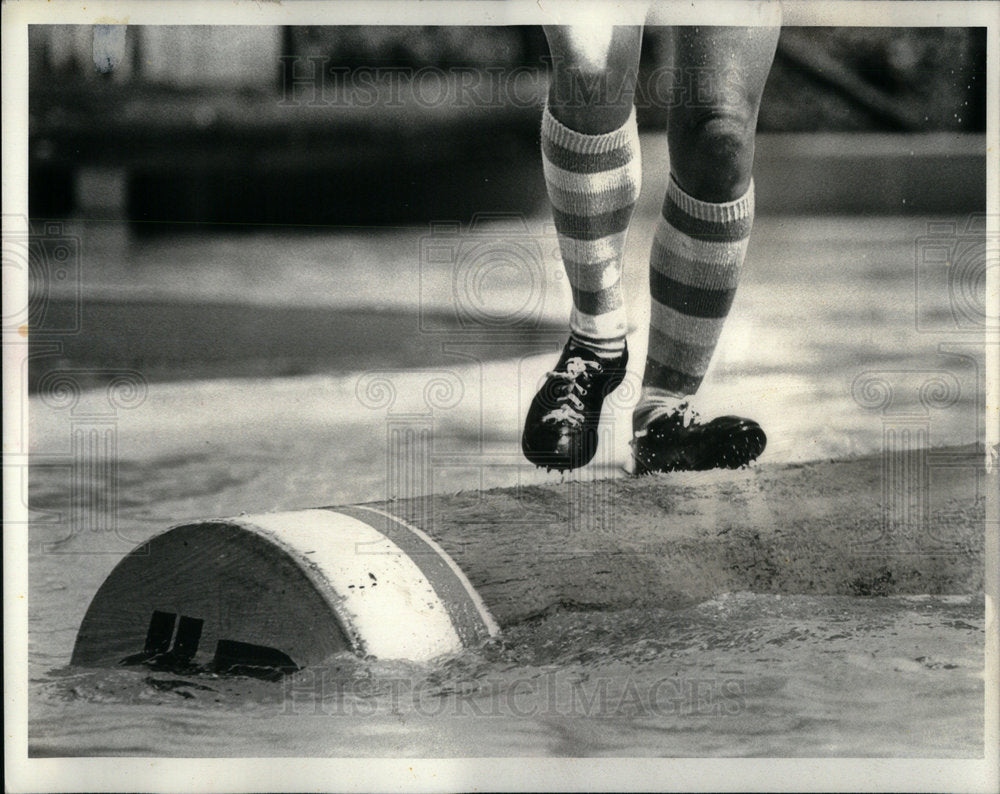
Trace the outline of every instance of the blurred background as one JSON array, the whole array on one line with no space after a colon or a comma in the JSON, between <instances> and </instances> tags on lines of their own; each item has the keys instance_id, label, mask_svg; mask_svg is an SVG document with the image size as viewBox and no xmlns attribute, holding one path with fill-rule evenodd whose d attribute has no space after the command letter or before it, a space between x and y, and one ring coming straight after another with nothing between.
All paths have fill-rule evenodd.
<instances>
[{"instance_id":1,"label":"blurred background","mask_svg":"<svg viewBox=\"0 0 1000 794\"><path fill-rule=\"evenodd\" d=\"M128 27L122 59L109 74L94 69L94 27L47 25L30 27L31 389L48 371L81 366L102 380L101 368L128 367L149 380L352 373L376 367L457 365L444 348L471 333L515 339L517 344L476 354L492 358L559 349L570 299L559 261L538 154L540 115L548 83L547 44L539 27ZM885 340L883 318L864 291L892 284L898 320L913 323L913 245L931 217L948 223L964 235L970 213L985 212L985 28L784 28L763 98L755 164L758 218L749 264L763 281L777 286L780 299L804 300L803 273L814 282L820 267L841 275L816 294L843 289L862 314L849 321L870 328L872 340ZM644 324L648 248L670 166L665 131L671 61L669 28L646 28L637 100L645 178L626 255L626 289L637 328ZM796 366L823 369L819 346L848 321L819 306L802 309L814 319ZM737 324L715 370L721 376L766 365L737 358L752 351ZM774 324L777 348L790 355L789 332L778 327L772 286L741 298ZM969 291L978 312L985 281L976 270ZM440 238L450 255L428 258L428 238ZM947 290L927 312L948 321ZM946 263L932 266L934 285L950 283ZM860 257L854 264L838 261L849 247Z\"/></svg>"},{"instance_id":2,"label":"blurred background","mask_svg":"<svg viewBox=\"0 0 1000 794\"><path fill-rule=\"evenodd\" d=\"M33 26L30 31L31 215L64 218L95 207L114 210L140 233L170 231L191 223L367 224L416 222L444 218L467 220L473 212L531 211L545 198L537 152L538 117L547 85L547 46L538 27L133 27L128 30L124 60L108 75L94 70L91 27ZM758 130L763 134L817 132L973 133L985 131L985 29L785 28L762 104ZM646 28L637 106L642 130L664 129L670 96L660 76L671 61L667 28ZM769 208L868 209L821 197L815 201L775 196ZM835 142L816 138L816 156ZM941 202L955 208L956 195Z\"/></svg>"}]
</instances>

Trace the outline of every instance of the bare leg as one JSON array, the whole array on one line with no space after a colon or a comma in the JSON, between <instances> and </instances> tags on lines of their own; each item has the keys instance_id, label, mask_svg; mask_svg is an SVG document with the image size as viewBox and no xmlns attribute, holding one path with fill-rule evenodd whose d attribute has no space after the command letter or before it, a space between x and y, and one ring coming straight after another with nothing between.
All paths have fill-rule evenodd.
<instances>
[{"instance_id":1,"label":"bare leg","mask_svg":"<svg viewBox=\"0 0 1000 794\"><path fill-rule=\"evenodd\" d=\"M708 368L738 284L754 214L752 171L755 127L762 92L775 50L779 31L776 27L740 28L694 27L674 30L675 74L682 83L684 102L670 109L668 128L671 174L650 257L651 324L642 393L633 416L638 471L741 466L761 454L767 439L754 421L729 417L703 425L682 410L687 399L697 391Z\"/></svg>"},{"instance_id":2,"label":"bare leg","mask_svg":"<svg viewBox=\"0 0 1000 794\"><path fill-rule=\"evenodd\" d=\"M632 110L642 34L642 27L602 26L545 26L544 31L549 45L552 62L552 76L548 97L548 105L553 117L576 132L591 135L606 133L619 129L627 121Z\"/></svg>"},{"instance_id":3,"label":"bare leg","mask_svg":"<svg viewBox=\"0 0 1000 794\"><path fill-rule=\"evenodd\" d=\"M750 185L756 123L763 89L772 63L780 29L768 27L749 28L702 27L674 29L675 64L687 87L702 88L704 96L685 94L686 102L670 110L668 130L672 174L682 189L693 197L709 202L727 202L743 196Z\"/></svg>"}]
</instances>

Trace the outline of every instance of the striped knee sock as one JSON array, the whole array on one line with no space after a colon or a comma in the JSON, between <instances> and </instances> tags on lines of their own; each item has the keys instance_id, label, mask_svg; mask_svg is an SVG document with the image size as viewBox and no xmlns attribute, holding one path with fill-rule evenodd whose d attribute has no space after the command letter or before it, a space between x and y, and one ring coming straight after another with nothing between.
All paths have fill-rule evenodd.
<instances>
[{"instance_id":1,"label":"striped knee sock","mask_svg":"<svg viewBox=\"0 0 1000 794\"><path fill-rule=\"evenodd\" d=\"M561 254L572 291L574 307L571 314L570 327L575 342L603 356L614 357L624 351L627 319L621 286L621 260L628 227L641 184L641 163L634 107L627 122L619 129L606 134L590 135L575 132L557 121L546 106L543 116L541 136L544 173L553 213Z\"/></svg>"},{"instance_id":2,"label":"striped knee sock","mask_svg":"<svg viewBox=\"0 0 1000 794\"><path fill-rule=\"evenodd\" d=\"M651 315L648 351L641 395L633 415L633 430L641 431L655 418L671 411L686 397L696 392L706 372L734 296L745 256L754 212L753 182L744 197L720 204L701 201L688 195L671 178L656 231L650 258Z\"/></svg>"}]
</instances>

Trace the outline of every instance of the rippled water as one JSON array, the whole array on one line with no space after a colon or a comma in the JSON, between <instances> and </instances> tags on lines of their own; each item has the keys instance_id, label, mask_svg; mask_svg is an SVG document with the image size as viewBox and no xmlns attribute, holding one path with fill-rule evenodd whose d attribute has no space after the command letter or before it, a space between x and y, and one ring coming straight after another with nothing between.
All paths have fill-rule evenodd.
<instances>
[{"instance_id":1,"label":"rippled water","mask_svg":"<svg viewBox=\"0 0 1000 794\"><path fill-rule=\"evenodd\" d=\"M70 426L76 418L32 400L32 450L49 457L32 465L29 603L30 749L36 756L121 754L186 756L739 755L981 757L984 613L979 597L862 598L735 593L680 611L560 612L511 628L485 647L423 667L342 656L277 682L183 675L148 669L88 670L67 667L77 629L90 598L119 559L138 543L182 518L375 500L384 497L386 415L358 405L353 377L339 372L305 378L154 384L144 405L118 416L114 491L108 485L111 470L95 472L82 489L69 478ZM961 387L951 408L933 415L930 443L938 445L976 441L982 348L938 349L940 338L914 326L913 244L926 225L918 219L872 222L762 219L750 253L753 261L707 391L719 407L749 404L771 436L766 462L824 459L878 451L884 419L852 398L851 383L864 371L904 375L946 369ZM499 398L515 373L525 395L548 364L544 356L523 360L524 370L505 365L454 365L465 386L464 402L436 416L436 450L482 452L482 466L436 472L434 486L444 491L559 479L514 467L522 399ZM620 432L598 475L617 474L627 454L627 432ZM419 373L396 373L401 412L412 410L408 396L420 393ZM216 250L209 238L180 247L202 270L195 253ZM348 269L359 290L371 265L361 257ZM911 408L920 395L897 389L895 408ZM936 295L932 315L947 318L947 295ZM291 273L297 256L291 241L280 267ZM328 250L334 242L311 237L309 250ZM411 249L397 240L390 255L400 258ZM647 219L636 225L639 237L652 232ZM796 301L774 300L790 287ZM163 265L177 247L164 244Z\"/></svg>"},{"instance_id":2,"label":"rippled water","mask_svg":"<svg viewBox=\"0 0 1000 794\"><path fill-rule=\"evenodd\" d=\"M31 652L31 753L36 756L88 755L247 756L624 756L895 756L974 757L982 755L982 652L984 621L982 601L968 597L807 597L738 593L677 612L558 613L511 628L485 646L423 666L341 655L278 681L136 669L91 670L64 665L74 626L34 635Z\"/></svg>"}]
</instances>

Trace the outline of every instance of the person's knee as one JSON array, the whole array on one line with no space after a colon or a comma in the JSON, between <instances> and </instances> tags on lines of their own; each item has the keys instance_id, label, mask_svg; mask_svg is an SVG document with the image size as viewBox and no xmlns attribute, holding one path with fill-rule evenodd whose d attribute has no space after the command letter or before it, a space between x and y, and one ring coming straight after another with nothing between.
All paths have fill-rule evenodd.
<instances>
[{"instance_id":1,"label":"person's knee","mask_svg":"<svg viewBox=\"0 0 1000 794\"><path fill-rule=\"evenodd\" d=\"M555 70L565 69L592 74L611 72L623 73L637 66L639 48L641 44L641 27L617 26L608 24L547 26L544 28Z\"/></svg>"},{"instance_id":2,"label":"person's knee","mask_svg":"<svg viewBox=\"0 0 1000 794\"><path fill-rule=\"evenodd\" d=\"M598 74L606 72L612 58L611 47L614 31L612 27L604 26L559 26L545 29L555 70L563 69Z\"/></svg>"},{"instance_id":3,"label":"person's knee","mask_svg":"<svg viewBox=\"0 0 1000 794\"><path fill-rule=\"evenodd\" d=\"M597 135L618 128L628 119L633 103L641 30L606 26L565 26L545 29L549 42L553 73L549 94L549 106L556 118L579 132Z\"/></svg>"},{"instance_id":4,"label":"person's knee","mask_svg":"<svg viewBox=\"0 0 1000 794\"><path fill-rule=\"evenodd\" d=\"M671 147L672 170L680 185L686 192L701 200L719 202L734 200L746 193L751 178L756 120L756 114L749 104L734 104L726 106L707 109L690 115L679 124L672 124Z\"/></svg>"}]
</instances>

